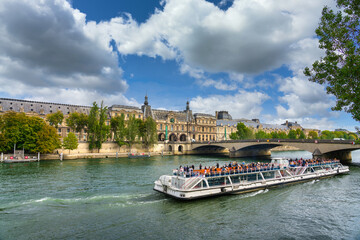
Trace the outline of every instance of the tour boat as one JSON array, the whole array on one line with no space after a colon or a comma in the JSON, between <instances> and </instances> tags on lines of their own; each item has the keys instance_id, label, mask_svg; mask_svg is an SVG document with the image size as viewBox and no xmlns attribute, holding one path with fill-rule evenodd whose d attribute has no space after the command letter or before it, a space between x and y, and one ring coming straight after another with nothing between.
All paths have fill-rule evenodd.
<instances>
[{"instance_id":1,"label":"tour boat","mask_svg":"<svg viewBox=\"0 0 360 240\"><path fill-rule=\"evenodd\" d=\"M349 167L342 165L339 160L292 160L280 158L276 158L271 161L271 163L231 164L225 167L219 168L219 166L208 169L203 169L195 170L190 167L184 171L182 168L173 170L173 175L164 175L155 181L154 190L178 199L184 200L188 200L219 195L244 193L274 187L281 185L309 181L332 176L349 172Z\"/></svg>"}]
</instances>

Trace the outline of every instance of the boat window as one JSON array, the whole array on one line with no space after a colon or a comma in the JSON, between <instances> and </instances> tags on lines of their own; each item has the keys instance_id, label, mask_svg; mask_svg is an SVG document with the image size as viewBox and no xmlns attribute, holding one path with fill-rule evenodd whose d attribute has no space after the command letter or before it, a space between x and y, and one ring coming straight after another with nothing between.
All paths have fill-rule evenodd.
<instances>
[{"instance_id":1,"label":"boat window","mask_svg":"<svg viewBox=\"0 0 360 240\"><path fill-rule=\"evenodd\" d=\"M249 174L247 177L247 181L257 181L257 175L259 174Z\"/></svg>"},{"instance_id":2,"label":"boat window","mask_svg":"<svg viewBox=\"0 0 360 240\"><path fill-rule=\"evenodd\" d=\"M240 183L240 177L238 176L231 176L231 180L233 184L238 183Z\"/></svg>"},{"instance_id":3,"label":"boat window","mask_svg":"<svg viewBox=\"0 0 360 240\"><path fill-rule=\"evenodd\" d=\"M270 179L275 177L275 172L273 171L269 172L264 172L262 173L265 179Z\"/></svg>"},{"instance_id":4,"label":"boat window","mask_svg":"<svg viewBox=\"0 0 360 240\"><path fill-rule=\"evenodd\" d=\"M210 187L213 186L224 185L225 179L224 181L224 177L220 177L216 178L210 178L208 179L208 183Z\"/></svg>"}]
</instances>

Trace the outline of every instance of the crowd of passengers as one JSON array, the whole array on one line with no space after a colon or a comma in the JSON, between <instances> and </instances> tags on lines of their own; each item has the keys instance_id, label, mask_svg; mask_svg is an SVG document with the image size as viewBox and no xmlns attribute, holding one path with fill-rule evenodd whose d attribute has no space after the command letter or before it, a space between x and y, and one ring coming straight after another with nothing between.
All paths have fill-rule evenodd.
<instances>
[{"instance_id":1,"label":"crowd of passengers","mask_svg":"<svg viewBox=\"0 0 360 240\"><path fill-rule=\"evenodd\" d=\"M191 176L195 176L200 174L207 176L221 175L241 173L248 172L262 171L280 169L280 165L272 163L259 163L261 162L256 163L254 162L246 164L244 162L240 164L236 162L231 162L222 166L220 166L218 162L215 166L204 167L200 164L197 170L194 165L188 166L180 166L178 169L174 170L174 175L184 175L188 177ZM295 160L289 159L289 167L309 166L320 165L332 163L339 163L340 161L336 159L323 159L319 158L315 159L304 159L300 158Z\"/></svg>"}]
</instances>

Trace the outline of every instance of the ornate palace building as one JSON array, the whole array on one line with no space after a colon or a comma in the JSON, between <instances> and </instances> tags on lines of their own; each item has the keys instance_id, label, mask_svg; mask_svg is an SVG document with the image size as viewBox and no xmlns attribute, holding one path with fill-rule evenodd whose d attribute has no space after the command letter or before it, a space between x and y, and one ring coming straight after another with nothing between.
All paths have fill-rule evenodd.
<instances>
[{"instance_id":1,"label":"ornate palace building","mask_svg":"<svg viewBox=\"0 0 360 240\"><path fill-rule=\"evenodd\" d=\"M226 111L215 112L215 116L201 113L193 113L187 101L185 110L181 111L175 111L152 109L148 102L148 98L146 95L144 103L141 107L118 105L113 105L108 108L108 118L106 124L110 125L110 119L114 117L123 115L126 121L132 116L139 119L144 119L151 117L157 122L157 128L158 142L171 142L202 141L213 141L230 140L229 135L233 132L237 132L237 123L242 122L254 132L262 131L269 133L274 131L287 133L293 129L302 129L307 136L308 132L297 123L287 122L281 125L260 123L259 119L232 119L231 115ZM10 111L21 112L31 116L38 116L46 120L46 114L54 113L58 111L62 112L65 118L63 122L58 128L58 133L61 137L65 137L71 130L66 124L65 120L70 114L75 112L89 114L91 107L87 106L54 103L23 100L16 99L0 98L0 114ZM78 137L82 137L82 140L86 140L86 130L80 133L75 133ZM318 131L313 128L308 130Z\"/></svg>"},{"instance_id":2,"label":"ornate palace building","mask_svg":"<svg viewBox=\"0 0 360 240\"><path fill-rule=\"evenodd\" d=\"M148 98L146 95L145 101L141 108L137 107L121 105L113 105L108 108L108 117L107 124L110 124L110 118L123 115L126 121L131 116L141 119L146 119L147 117L151 117L157 122L157 127L158 141L182 142L189 141L216 141L216 120L215 116L199 113L193 114L188 102L187 102L185 111L172 111L152 109L148 102ZM27 115L40 117L46 119L46 114L54 113L58 111L62 112L65 118L63 122L58 128L58 132L61 137L65 137L70 132L70 128L66 124L65 120L70 114L75 112L89 114L91 107L89 106L85 106L66 104L33 101L14 99L0 98L0 114L10 111L19 112L23 112ZM81 133L76 133L77 136L83 136L82 140L86 140L86 129Z\"/></svg>"}]
</instances>

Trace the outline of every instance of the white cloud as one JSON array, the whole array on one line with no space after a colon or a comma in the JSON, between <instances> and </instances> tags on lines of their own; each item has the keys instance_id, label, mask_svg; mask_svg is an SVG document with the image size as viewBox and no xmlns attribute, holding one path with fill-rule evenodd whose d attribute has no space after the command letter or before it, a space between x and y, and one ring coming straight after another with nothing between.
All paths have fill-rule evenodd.
<instances>
[{"instance_id":1,"label":"white cloud","mask_svg":"<svg viewBox=\"0 0 360 240\"><path fill-rule=\"evenodd\" d=\"M143 24L137 24L130 16L114 18L109 22L101 23L98 27L102 29L106 28L108 32L117 43L119 51L124 55L129 54L147 55L152 57L160 56L166 59L178 59L194 68L200 68L206 71L213 72L259 73L268 70L275 69L289 62L294 51L293 44L307 38L312 37L323 7L329 0L316 1L306 0L300 2L284 0L253 0L247 1L235 0L230 8L224 11L213 4L203 0L166 0L162 11L159 10L154 14Z\"/></svg>"},{"instance_id":2,"label":"white cloud","mask_svg":"<svg viewBox=\"0 0 360 240\"><path fill-rule=\"evenodd\" d=\"M262 109L261 105L270 97L268 95L260 92L247 92L242 90L237 93L233 95L214 95L207 97L203 97L199 96L194 98L190 101L190 106L193 112L199 112L211 114L215 115L215 111L228 110L231 115L235 118L257 118L260 116Z\"/></svg>"},{"instance_id":3,"label":"white cloud","mask_svg":"<svg viewBox=\"0 0 360 240\"><path fill-rule=\"evenodd\" d=\"M62 96L82 102L89 97L76 90L81 88L88 96L115 95L124 93L128 87L126 81L122 79L123 71L118 66L118 58L109 45L109 41L105 42L94 38L90 38L84 14L72 8L70 4L64 0L47 1L39 0L2 0L0 4L0 84L3 86L0 91L13 96L35 96L35 92L41 92L50 98L43 100L55 100ZM61 102L67 101L61 98ZM79 99L80 95L84 98Z\"/></svg>"}]
</instances>

